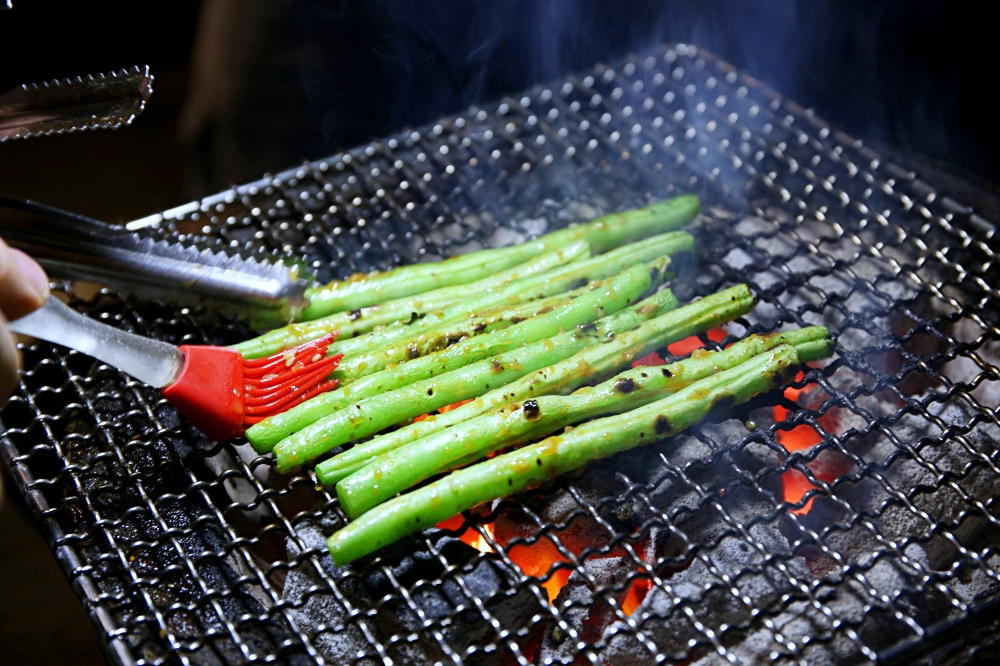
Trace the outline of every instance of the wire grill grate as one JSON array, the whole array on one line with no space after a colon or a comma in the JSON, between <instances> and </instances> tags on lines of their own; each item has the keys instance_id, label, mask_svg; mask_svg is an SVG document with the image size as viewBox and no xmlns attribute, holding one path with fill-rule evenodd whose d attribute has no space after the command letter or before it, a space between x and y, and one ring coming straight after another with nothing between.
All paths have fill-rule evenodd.
<instances>
[{"instance_id":1,"label":"wire grill grate","mask_svg":"<svg viewBox=\"0 0 1000 666\"><path fill-rule=\"evenodd\" d=\"M153 390L81 354L43 344L26 347L22 391L2 410L4 459L36 512L114 661L122 663L609 663L786 661L843 663L909 654L891 647L961 619L1000 589L999 516L998 344L994 224L705 51L679 44L504 100L133 223L155 236L207 247L306 257L323 279L517 241L570 222L686 192L700 193L707 209L697 224L700 263L680 272L675 291L683 301L743 281L760 297L756 311L725 329L730 336L822 322L837 336L837 360L806 372L795 393L763 396L718 421L465 516L480 535L480 551L455 538L462 531L429 531L353 567L333 568L322 539L344 521L335 499L308 475L281 476L242 444L214 445L199 435ZM136 302L112 292L67 284L60 288L75 307L123 327L174 342L232 343L250 335L243 325L212 312ZM931 657L961 662L997 638L989 622L957 640L938 641ZM543 571L529 571L523 553L549 552ZM790 445L808 427L813 446ZM547 591L556 579L565 584L551 603ZM790 496L793 480L809 491Z\"/></svg>"}]
</instances>

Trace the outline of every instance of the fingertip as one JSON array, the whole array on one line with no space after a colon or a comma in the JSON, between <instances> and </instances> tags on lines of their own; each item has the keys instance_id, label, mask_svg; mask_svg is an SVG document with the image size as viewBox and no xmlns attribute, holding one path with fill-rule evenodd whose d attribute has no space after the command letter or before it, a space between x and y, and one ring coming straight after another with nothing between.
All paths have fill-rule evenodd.
<instances>
[{"instance_id":1,"label":"fingertip","mask_svg":"<svg viewBox=\"0 0 1000 666\"><path fill-rule=\"evenodd\" d=\"M15 342L1 315L0 317L0 407L6 401L17 387L19 380L18 374L21 367L21 357Z\"/></svg>"},{"instance_id":2,"label":"fingertip","mask_svg":"<svg viewBox=\"0 0 1000 666\"><path fill-rule=\"evenodd\" d=\"M20 271L31 287L37 294L39 298L38 306L44 303L49 296L49 280L44 270L40 265L24 252L15 248L8 248L11 254Z\"/></svg>"},{"instance_id":3,"label":"fingertip","mask_svg":"<svg viewBox=\"0 0 1000 666\"><path fill-rule=\"evenodd\" d=\"M18 319L38 309L49 298L48 279L43 269L33 260L21 251L10 247L0 239L0 311L9 320Z\"/></svg>"}]
</instances>

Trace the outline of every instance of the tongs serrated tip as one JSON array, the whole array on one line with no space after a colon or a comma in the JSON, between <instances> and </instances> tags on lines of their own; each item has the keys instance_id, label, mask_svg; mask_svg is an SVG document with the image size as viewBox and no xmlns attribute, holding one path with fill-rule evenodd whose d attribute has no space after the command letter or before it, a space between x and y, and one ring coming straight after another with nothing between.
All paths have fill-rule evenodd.
<instances>
[{"instance_id":1,"label":"tongs serrated tip","mask_svg":"<svg viewBox=\"0 0 1000 666\"><path fill-rule=\"evenodd\" d=\"M23 85L5 94L0 94L0 143L9 140L96 129L115 129L131 124L144 109L152 93L153 78L148 65L104 73Z\"/></svg>"}]
</instances>

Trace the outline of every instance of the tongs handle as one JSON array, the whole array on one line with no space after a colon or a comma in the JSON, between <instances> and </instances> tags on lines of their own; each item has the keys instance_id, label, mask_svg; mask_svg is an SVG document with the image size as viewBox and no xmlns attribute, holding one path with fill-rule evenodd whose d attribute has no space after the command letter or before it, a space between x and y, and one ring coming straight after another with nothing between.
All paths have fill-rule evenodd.
<instances>
[{"instance_id":1,"label":"tongs handle","mask_svg":"<svg viewBox=\"0 0 1000 666\"><path fill-rule=\"evenodd\" d=\"M152 93L152 77L147 66L107 73L21 86L0 96L0 142L12 139L90 129L113 129L129 124L144 108Z\"/></svg>"},{"instance_id":2,"label":"tongs handle","mask_svg":"<svg viewBox=\"0 0 1000 666\"><path fill-rule=\"evenodd\" d=\"M70 267L63 277L87 279L91 277L88 268L96 269L105 264L105 251L120 245L115 240L124 240L129 233L122 228L35 202L0 195L0 234L9 244L34 256L42 265L58 274L62 268Z\"/></svg>"},{"instance_id":3,"label":"tongs handle","mask_svg":"<svg viewBox=\"0 0 1000 666\"><path fill-rule=\"evenodd\" d=\"M265 262L144 238L126 229L30 201L21 200L0 195L0 237L32 256L51 273L64 277L114 285L129 292L184 301L208 299L253 310L277 313L279 319L290 317L306 304L305 291L309 283L299 275L299 268Z\"/></svg>"}]
</instances>

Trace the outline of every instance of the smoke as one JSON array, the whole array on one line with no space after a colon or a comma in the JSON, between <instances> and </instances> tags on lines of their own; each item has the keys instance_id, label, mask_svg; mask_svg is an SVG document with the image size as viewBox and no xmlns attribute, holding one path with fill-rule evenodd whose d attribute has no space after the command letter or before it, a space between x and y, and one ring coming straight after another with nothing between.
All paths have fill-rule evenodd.
<instances>
[{"instance_id":1,"label":"smoke","mask_svg":"<svg viewBox=\"0 0 1000 666\"><path fill-rule=\"evenodd\" d=\"M378 51L384 58L392 83L393 102L390 126L416 125L474 104L525 88L630 52L647 50L662 42L694 43L714 51L784 91L793 93L800 75L798 64L808 41L804 37L798 0L710 0L701 2L633 0L495 0L483 3L466 0L411 0L407 2L377 2L369 6L383 36Z\"/></svg>"},{"instance_id":2,"label":"smoke","mask_svg":"<svg viewBox=\"0 0 1000 666\"><path fill-rule=\"evenodd\" d=\"M941 159L992 177L999 173L1000 135L993 130L991 89L978 78L992 60L990 24L974 11L936 0L515 0L287 0L262 4L268 11L248 12L232 1L233 17L248 35L225 47L240 54L241 71L220 73L219 80L240 79L231 117L203 122L225 138L215 143L239 147L232 152L273 165L320 157L408 126L419 126L469 107L634 52L642 52L664 42L695 44L713 52L859 138L884 142Z\"/></svg>"},{"instance_id":3,"label":"smoke","mask_svg":"<svg viewBox=\"0 0 1000 666\"><path fill-rule=\"evenodd\" d=\"M632 52L640 52L662 42L695 44L711 51L860 138L879 141L950 161L987 174L997 169L975 134L984 130L971 124L968 97L983 86L964 83L958 63L966 56L952 47L968 33L976 46L974 14L933 0L700 0L410 0L400 3L386 0L369 3L369 13L380 27L380 50L392 89L387 129L420 124L467 107Z\"/></svg>"}]
</instances>

